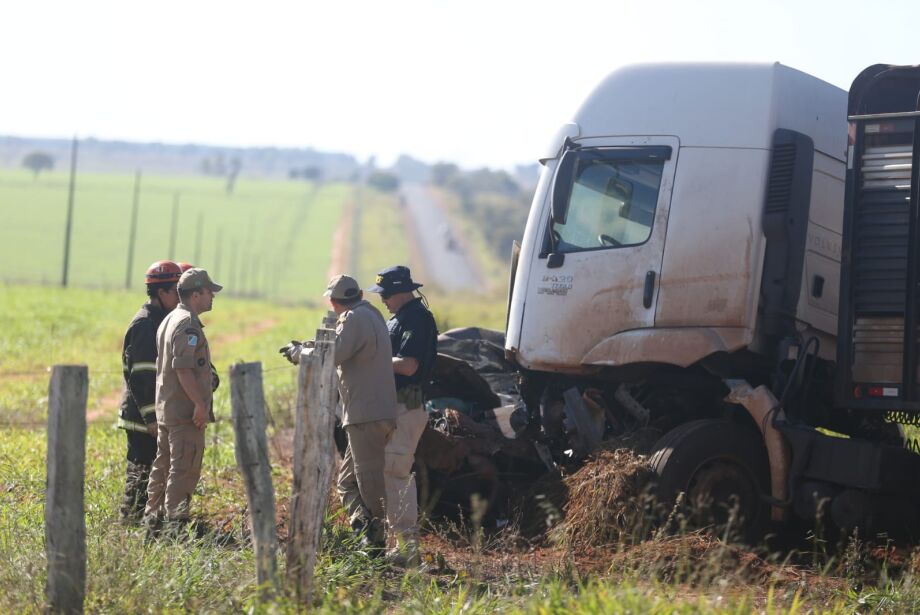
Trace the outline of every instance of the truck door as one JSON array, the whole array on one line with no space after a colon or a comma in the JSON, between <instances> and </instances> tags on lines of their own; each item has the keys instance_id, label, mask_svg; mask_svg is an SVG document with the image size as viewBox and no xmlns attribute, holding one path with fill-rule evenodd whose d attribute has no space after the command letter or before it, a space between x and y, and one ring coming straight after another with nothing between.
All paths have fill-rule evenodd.
<instances>
[{"instance_id":1,"label":"truck door","mask_svg":"<svg viewBox=\"0 0 920 615\"><path fill-rule=\"evenodd\" d=\"M653 326L666 227L679 143L677 137L584 139L578 147L572 145L559 162L552 192L552 213L547 215L540 252L530 269L518 353L523 365L543 369L577 370L587 352L605 338L626 330Z\"/></svg>"}]
</instances>

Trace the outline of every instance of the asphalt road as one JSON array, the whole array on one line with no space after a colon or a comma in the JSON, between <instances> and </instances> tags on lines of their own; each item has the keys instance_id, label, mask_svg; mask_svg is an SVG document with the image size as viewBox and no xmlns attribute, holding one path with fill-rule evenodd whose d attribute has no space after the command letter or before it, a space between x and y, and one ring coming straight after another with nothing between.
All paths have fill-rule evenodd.
<instances>
[{"instance_id":1,"label":"asphalt road","mask_svg":"<svg viewBox=\"0 0 920 615\"><path fill-rule=\"evenodd\" d=\"M482 289L482 284L465 251L463 242L457 240L456 231L451 225L439 202L424 185L416 184L403 184L402 191L408 214L414 225L414 230L421 256L425 263L426 273L429 279L420 281L435 284L448 291Z\"/></svg>"}]
</instances>

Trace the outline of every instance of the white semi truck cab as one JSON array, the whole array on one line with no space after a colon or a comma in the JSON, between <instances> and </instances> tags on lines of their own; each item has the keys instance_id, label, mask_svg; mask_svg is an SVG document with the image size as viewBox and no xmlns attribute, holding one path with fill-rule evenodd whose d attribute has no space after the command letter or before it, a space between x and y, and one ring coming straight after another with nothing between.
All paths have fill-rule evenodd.
<instances>
[{"instance_id":1,"label":"white semi truck cab","mask_svg":"<svg viewBox=\"0 0 920 615\"><path fill-rule=\"evenodd\" d=\"M820 500L831 502L832 521L846 529L892 519L917 527L916 491L920 490L920 457L907 449L892 411L920 409L917 339L903 333L918 329L920 223L917 219L918 94L920 73L917 68L886 69L900 96L893 104L878 75L863 78L857 110L845 91L782 64L661 64L623 68L606 77L558 133L541 159L543 167L522 240L513 255L505 350L522 371L522 395L541 439L584 456L600 440L639 430L659 437L636 448L652 455L660 495L672 498L682 490L689 502L731 497L751 531L761 531L767 522L819 515Z\"/></svg>"},{"instance_id":2,"label":"white semi truck cab","mask_svg":"<svg viewBox=\"0 0 920 615\"><path fill-rule=\"evenodd\" d=\"M763 299L770 308L794 315L799 327L822 338L822 353L834 355L846 147L846 92L784 65L642 65L614 72L597 87L549 147L521 247L510 309L506 347L526 369L592 374L600 369L655 362L687 367L714 353L730 353L761 345ZM770 270L768 243L771 232L784 242L782 270ZM765 211L765 204L781 220L779 229Z\"/></svg>"}]
</instances>

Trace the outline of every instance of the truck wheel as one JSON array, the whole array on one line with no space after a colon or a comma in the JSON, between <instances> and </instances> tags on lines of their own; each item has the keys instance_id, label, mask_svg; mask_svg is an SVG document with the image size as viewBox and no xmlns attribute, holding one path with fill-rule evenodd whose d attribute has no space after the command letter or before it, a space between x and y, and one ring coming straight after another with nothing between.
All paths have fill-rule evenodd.
<instances>
[{"instance_id":1,"label":"truck wheel","mask_svg":"<svg viewBox=\"0 0 920 615\"><path fill-rule=\"evenodd\" d=\"M769 464L766 450L759 432L752 428L725 420L705 419L685 423L665 434L652 448L651 466L657 475L656 494L666 513L670 514L680 492L685 494L680 511L692 526L713 528L722 532L731 521L732 530L744 540L752 542L762 537L767 527L769 516L769 506L761 495L769 493Z\"/></svg>"}]
</instances>

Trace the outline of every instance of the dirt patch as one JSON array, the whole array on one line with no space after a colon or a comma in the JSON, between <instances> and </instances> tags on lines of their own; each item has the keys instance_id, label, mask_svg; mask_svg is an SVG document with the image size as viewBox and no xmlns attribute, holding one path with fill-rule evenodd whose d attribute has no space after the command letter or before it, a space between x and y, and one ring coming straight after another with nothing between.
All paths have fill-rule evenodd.
<instances>
[{"instance_id":1,"label":"dirt patch","mask_svg":"<svg viewBox=\"0 0 920 615\"><path fill-rule=\"evenodd\" d=\"M485 547L476 548L460 539L445 536L443 530L436 529L421 537L422 552L432 575L466 577L487 583L506 583L511 579L521 582L553 575L574 580L613 578L638 579L697 589L712 588L720 593L737 592L739 596L749 596L757 602L764 600L770 587L796 591L807 591L813 595L840 593L848 582L843 578L825 575L783 562L771 562L753 552L704 534L695 534L647 540L631 546L586 547L576 550L553 546L523 546L518 542L505 538L485 537Z\"/></svg>"},{"instance_id":2,"label":"dirt patch","mask_svg":"<svg viewBox=\"0 0 920 615\"><path fill-rule=\"evenodd\" d=\"M273 319L267 319L257 323L246 330L242 332L219 334L213 339L213 343L220 344L229 344L238 342L242 340L259 334L274 327L277 322Z\"/></svg>"},{"instance_id":3,"label":"dirt patch","mask_svg":"<svg viewBox=\"0 0 920 615\"><path fill-rule=\"evenodd\" d=\"M123 386L113 389L97 400L95 407L87 412L87 422L92 423L104 419L112 419L118 416L119 408L123 393Z\"/></svg>"},{"instance_id":4,"label":"dirt patch","mask_svg":"<svg viewBox=\"0 0 920 615\"><path fill-rule=\"evenodd\" d=\"M349 248L351 243L349 240L355 213L355 205L353 201L347 204L332 239L332 247L330 263L327 273L326 278L329 279L348 270L349 266L352 265L349 261Z\"/></svg>"},{"instance_id":5,"label":"dirt patch","mask_svg":"<svg viewBox=\"0 0 920 615\"><path fill-rule=\"evenodd\" d=\"M440 533L435 532L424 534L420 537L421 552L432 574L452 576L458 575L487 582L494 581L498 583L507 582L509 578L521 578L541 576L564 565L564 554L557 549L541 547L522 549L510 548L503 542L486 546L485 548L475 548L467 544L458 544L457 540L448 538Z\"/></svg>"},{"instance_id":6,"label":"dirt patch","mask_svg":"<svg viewBox=\"0 0 920 615\"><path fill-rule=\"evenodd\" d=\"M644 576L649 576L665 582L696 583L709 583L715 580L728 578L747 583L799 583L808 576L802 569L790 565L771 563L754 553L739 546L726 543L709 534L693 533L687 535L658 538L627 547L617 552L607 553L607 569L630 569Z\"/></svg>"},{"instance_id":7,"label":"dirt patch","mask_svg":"<svg viewBox=\"0 0 920 615\"><path fill-rule=\"evenodd\" d=\"M13 382L29 381L41 379L46 379L50 378L51 372L51 368L47 368L41 371L21 372L0 372L0 376L4 381Z\"/></svg>"},{"instance_id":8,"label":"dirt patch","mask_svg":"<svg viewBox=\"0 0 920 615\"><path fill-rule=\"evenodd\" d=\"M119 385L98 399L94 407L87 412L87 422L92 423L103 419L116 418L123 393L123 385ZM215 336L213 341L218 344L238 342L248 337L256 335L275 326L276 322L274 319L267 319L257 323L244 332L222 334Z\"/></svg>"}]
</instances>

